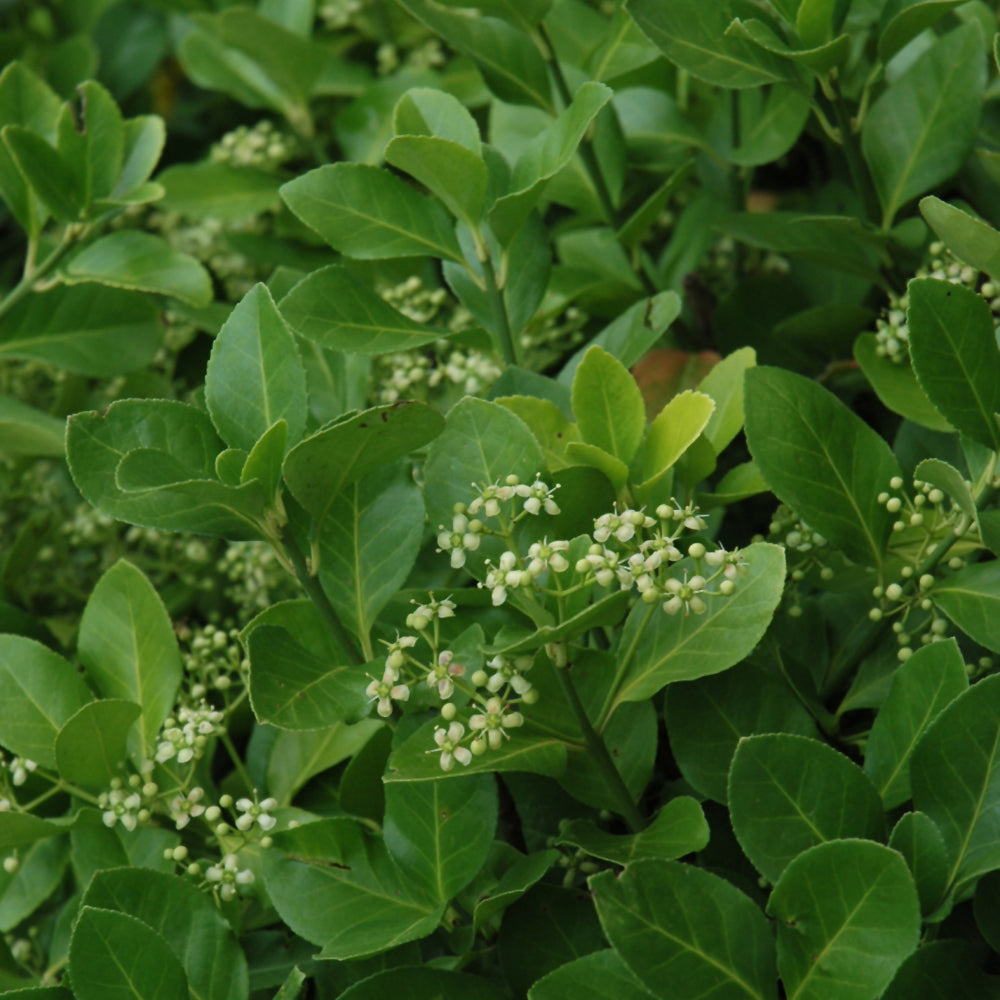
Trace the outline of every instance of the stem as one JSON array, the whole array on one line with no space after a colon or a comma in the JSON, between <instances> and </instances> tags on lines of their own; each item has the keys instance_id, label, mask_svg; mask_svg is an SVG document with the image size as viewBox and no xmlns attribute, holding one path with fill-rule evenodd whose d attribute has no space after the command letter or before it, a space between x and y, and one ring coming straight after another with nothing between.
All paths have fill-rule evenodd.
<instances>
[{"instance_id":1,"label":"stem","mask_svg":"<svg viewBox=\"0 0 1000 1000\"><path fill-rule=\"evenodd\" d=\"M844 100L836 85L831 83L831 106L840 133L842 146L854 187L860 193L866 218L873 223L879 223L879 203L870 174L864 161L858 138L846 109ZM884 228L890 220L882 220Z\"/></svg>"},{"instance_id":2,"label":"stem","mask_svg":"<svg viewBox=\"0 0 1000 1000\"><path fill-rule=\"evenodd\" d=\"M62 240L40 264L34 267L30 259L26 260L24 274L18 283L0 303L0 319L4 316L17 304L34 290L35 284L52 270L70 248L80 231L78 226L68 225L65 230Z\"/></svg>"},{"instance_id":3,"label":"stem","mask_svg":"<svg viewBox=\"0 0 1000 1000\"><path fill-rule=\"evenodd\" d=\"M220 739L224 746L236 770L244 784L248 793L253 793L255 789L253 782L233 742L227 730L221 734Z\"/></svg>"},{"instance_id":4,"label":"stem","mask_svg":"<svg viewBox=\"0 0 1000 1000\"><path fill-rule=\"evenodd\" d=\"M591 723L589 718L570 677L571 663L566 662L560 667L559 658L565 661L566 649L564 644L558 644L562 651L555 663L555 670L591 755L603 777L607 788L618 802L620 815L624 818L631 832L639 833L646 824L611 757L606 745Z\"/></svg>"},{"instance_id":5,"label":"stem","mask_svg":"<svg viewBox=\"0 0 1000 1000\"><path fill-rule=\"evenodd\" d=\"M310 575L303 553L289 531L282 540L284 548L295 570L295 575L318 611L344 653L348 658L350 665L359 665L364 662L352 638L340 621L336 612L315 576Z\"/></svg>"},{"instance_id":6,"label":"stem","mask_svg":"<svg viewBox=\"0 0 1000 1000\"><path fill-rule=\"evenodd\" d=\"M487 252L482 261L483 274L486 280L486 292L492 311L501 354L505 362L510 365L518 364L517 354L506 305L496 277L491 258Z\"/></svg>"}]
</instances>

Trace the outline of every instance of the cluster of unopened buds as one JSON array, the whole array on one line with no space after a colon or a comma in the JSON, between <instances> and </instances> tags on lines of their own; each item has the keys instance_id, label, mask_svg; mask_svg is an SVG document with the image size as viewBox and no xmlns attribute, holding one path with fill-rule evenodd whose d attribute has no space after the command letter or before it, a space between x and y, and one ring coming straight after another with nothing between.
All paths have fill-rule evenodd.
<instances>
[{"instance_id":1,"label":"cluster of unopened buds","mask_svg":"<svg viewBox=\"0 0 1000 1000\"><path fill-rule=\"evenodd\" d=\"M222 733L225 713L214 709L202 700L198 705L182 705L175 716L165 720L155 752L156 762L163 763L175 759L182 765L200 758L210 738Z\"/></svg>"}]
</instances>

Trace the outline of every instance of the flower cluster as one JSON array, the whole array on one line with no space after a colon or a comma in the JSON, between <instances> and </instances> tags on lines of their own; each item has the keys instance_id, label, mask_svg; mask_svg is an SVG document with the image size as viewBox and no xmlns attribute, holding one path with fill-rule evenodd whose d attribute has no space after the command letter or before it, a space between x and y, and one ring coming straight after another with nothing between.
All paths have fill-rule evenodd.
<instances>
[{"instance_id":1,"label":"flower cluster","mask_svg":"<svg viewBox=\"0 0 1000 1000\"><path fill-rule=\"evenodd\" d=\"M295 137L278 130L271 120L262 120L251 127L241 125L226 134L212 146L209 157L212 162L224 163L236 167L250 167L273 172L300 153L299 144Z\"/></svg>"},{"instance_id":2,"label":"flower cluster","mask_svg":"<svg viewBox=\"0 0 1000 1000\"><path fill-rule=\"evenodd\" d=\"M156 762L163 763L175 759L182 765L200 758L210 738L223 732L224 712L213 709L205 700L195 705L181 706L176 715L165 720L155 752Z\"/></svg>"},{"instance_id":3,"label":"flower cluster","mask_svg":"<svg viewBox=\"0 0 1000 1000\"><path fill-rule=\"evenodd\" d=\"M102 811L102 820L105 826L111 828L120 824L125 830L132 832L141 824L148 822L151 815L151 808L159 792L159 786L151 780L152 768L150 762L146 762L142 774L131 774L126 782L118 778L112 779L109 790L100 794L97 804Z\"/></svg>"},{"instance_id":4,"label":"flower cluster","mask_svg":"<svg viewBox=\"0 0 1000 1000\"><path fill-rule=\"evenodd\" d=\"M239 642L239 632L235 629L225 630L210 623L193 630L185 630L183 638L187 639L189 651L184 657L184 668L190 684L189 695L195 701L201 701L210 690L228 692L237 686L242 685L249 670L249 662Z\"/></svg>"}]
</instances>

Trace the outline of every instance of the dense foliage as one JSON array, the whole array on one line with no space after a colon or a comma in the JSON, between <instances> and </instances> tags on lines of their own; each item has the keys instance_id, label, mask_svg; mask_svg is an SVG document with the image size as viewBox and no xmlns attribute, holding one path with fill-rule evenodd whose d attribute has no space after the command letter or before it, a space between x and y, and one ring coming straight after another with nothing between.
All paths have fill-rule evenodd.
<instances>
[{"instance_id":1,"label":"dense foliage","mask_svg":"<svg viewBox=\"0 0 1000 1000\"><path fill-rule=\"evenodd\" d=\"M841 1000L1000 996L1000 422L1000 146L995 3L952 0L437 0L11 0L0 7L0 243L0 990L19 997L502 1000L739 998Z\"/></svg>"}]
</instances>

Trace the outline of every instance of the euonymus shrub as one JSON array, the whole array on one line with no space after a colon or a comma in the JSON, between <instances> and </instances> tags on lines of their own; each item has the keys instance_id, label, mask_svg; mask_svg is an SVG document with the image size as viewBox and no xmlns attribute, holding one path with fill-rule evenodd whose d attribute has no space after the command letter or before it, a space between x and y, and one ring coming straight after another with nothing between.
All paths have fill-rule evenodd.
<instances>
[{"instance_id":1,"label":"euonymus shrub","mask_svg":"<svg viewBox=\"0 0 1000 1000\"><path fill-rule=\"evenodd\" d=\"M189 4L90 4L16 25L25 56L0 74L0 189L23 264L0 304L5 548L0 573L0 931L0 985L22 997L386 997L790 997L835 1000L995 994L1000 854L998 479L1000 365L994 323L1000 267L994 124L984 109L992 9L984 3L580 3L261 3L192 13ZM203 130L203 158L178 145L152 181L168 132L156 113L122 114L138 92L177 94L176 74L208 93L230 132ZM161 111L190 137L197 99L182 89ZM152 67L170 49L163 77L127 72L129 45ZM57 77L74 52L85 77L100 54L100 84Z\"/></svg>"}]
</instances>

